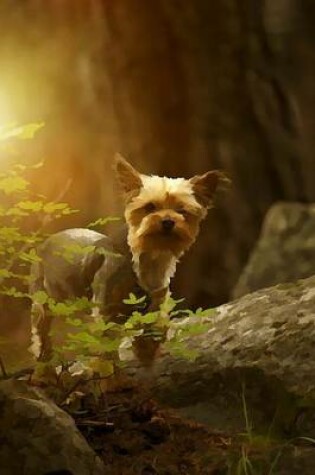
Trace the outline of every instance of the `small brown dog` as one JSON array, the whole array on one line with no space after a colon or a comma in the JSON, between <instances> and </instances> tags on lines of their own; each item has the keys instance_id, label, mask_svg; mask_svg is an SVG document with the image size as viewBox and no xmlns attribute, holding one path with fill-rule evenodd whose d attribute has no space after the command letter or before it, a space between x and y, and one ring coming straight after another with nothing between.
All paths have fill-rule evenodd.
<instances>
[{"instance_id":1,"label":"small brown dog","mask_svg":"<svg viewBox=\"0 0 315 475\"><path fill-rule=\"evenodd\" d=\"M207 210L213 206L213 198L220 182L227 181L223 173L214 170L190 179L142 175L119 155L115 162L115 173L125 201L126 234L120 243L100 233L86 229L69 229L50 236L37 250L42 262L34 264L31 273L32 277L31 294L43 290L58 302L69 298L87 296L96 303L92 318L100 316L107 319L115 319L118 314L129 314L131 309L121 301L131 292L139 295L139 289L147 295L150 303L146 310L157 311L169 293L170 279L174 276L177 262L195 241L199 231L200 222L206 217ZM35 302L32 307L32 352L41 360L50 359L53 345L50 334L53 318L46 306ZM71 260L65 258L64 252L68 247L81 246L89 251L73 255ZM140 347L145 345L145 341L140 338L136 346L136 354L145 353ZM117 252L123 256L119 259L113 255Z\"/></svg>"},{"instance_id":2,"label":"small brown dog","mask_svg":"<svg viewBox=\"0 0 315 475\"><path fill-rule=\"evenodd\" d=\"M156 310L168 292L170 280L175 274L177 262L195 241L199 231L200 222L206 217L207 211L213 204L213 197L220 181L226 181L225 177L221 172L211 171L200 176L196 176L188 180L183 178L172 178L143 175L139 173L122 157L118 156L116 160L116 172L125 200L125 215L128 231L128 242L132 255L133 267L141 287L148 292L152 299L151 309Z\"/></svg>"}]
</instances>

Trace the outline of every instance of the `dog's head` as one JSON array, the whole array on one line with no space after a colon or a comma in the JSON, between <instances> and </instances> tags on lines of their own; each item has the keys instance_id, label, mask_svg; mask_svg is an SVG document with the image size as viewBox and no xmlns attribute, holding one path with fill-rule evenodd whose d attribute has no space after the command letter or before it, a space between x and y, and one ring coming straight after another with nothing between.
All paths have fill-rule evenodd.
<instances>
[{"instance_id":1,"label":"dog's head","mask_svg":"<svg viewBox=\"0 0 315 475\"><path fill-rule=\"evenodd\" d=\"M121 156L117 156L115 163L116 175L125 200L125 216L128 227L128 242L133 254L139 254L145 252L151 252L168 251L178 258L190 247L198 235L200 222L206 216L208 208L212 207L214 194L220 181L226 179L220 171L210 171L200 176L196 176L188 180L183 178L171 178L156 176L149 176L141 174L137 171Z\"/></svg>"}]
</instances>

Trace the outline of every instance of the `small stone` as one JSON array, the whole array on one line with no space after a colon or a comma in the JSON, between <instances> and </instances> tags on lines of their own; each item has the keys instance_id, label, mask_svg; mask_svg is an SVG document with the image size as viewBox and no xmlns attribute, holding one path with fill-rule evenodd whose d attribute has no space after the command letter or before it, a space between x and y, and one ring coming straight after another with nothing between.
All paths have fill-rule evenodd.
<instances>
[{"instance_id":1,"label":"small stone","mask_svg":"<svg viewBox=\"0 0 315 475\"><path fill-rule=\"evenodd\" d=\"M159 444L165 441L169 435L170 434L170 430L164 418L155 416L144 426L143 430L153 444Z\"/></svg>"}]
</instances>

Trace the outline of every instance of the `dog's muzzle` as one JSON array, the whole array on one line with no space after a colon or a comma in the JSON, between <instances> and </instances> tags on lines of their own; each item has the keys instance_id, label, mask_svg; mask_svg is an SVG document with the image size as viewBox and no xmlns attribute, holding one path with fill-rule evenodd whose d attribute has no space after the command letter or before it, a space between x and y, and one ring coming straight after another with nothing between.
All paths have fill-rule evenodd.
<instances>
[{"instance_id":1,"label":"dog's muzzle","mask_svg":"<svg viewBox=\"0 0 315 475\"><path fill-rule=\"evenodd\" d=\"M162 230L166 233L170 233L174 227L175 225L175 221L169 218L165 219L163 219L161 223L162 227Z\"/></svg>"}]
</instances>

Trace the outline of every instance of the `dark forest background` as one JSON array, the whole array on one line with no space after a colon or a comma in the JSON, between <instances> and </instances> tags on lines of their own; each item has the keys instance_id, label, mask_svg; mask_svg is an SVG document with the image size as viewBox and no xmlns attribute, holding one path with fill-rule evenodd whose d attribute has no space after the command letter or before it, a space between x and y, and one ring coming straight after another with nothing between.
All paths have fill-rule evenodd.
<instances>
[{"instance_id":1,"label":"dark forest background","mask_svg":"<svg viewBox=\"0 0 315 475\"><path fill-rule=\"evenodd\" d=\"M114 155L118 151L145 173L187 177L215 168L224 169L234 182L230 192L221 197L205 223L198 241L180 265L173 286L176 295L186 297L188 305L209 307L227 301L259 234L264 215L272 203L279 200L307 202L315 200L315 163L313 153L315 145L315 2L310 0L46 0L2 0L0 4L0 121L16 120L20 123L44 120L45 127L23 152L26 159L46 159L43 168L34 172L31 183L34 189L53 199L71 182L63 199L82 212L56 224L52 230L62 227L84 226L98 216L121 214L121 205L111 169Z\"/></svg>"}]
</instances>

